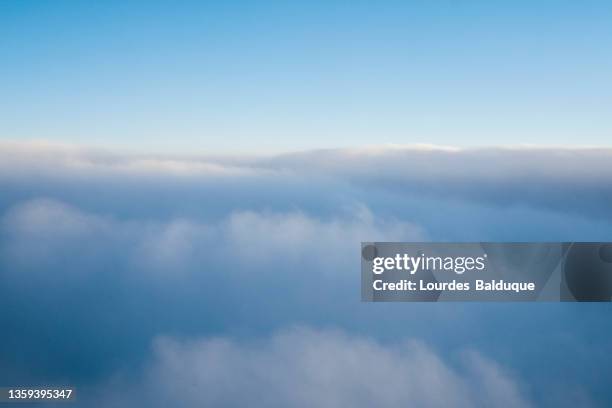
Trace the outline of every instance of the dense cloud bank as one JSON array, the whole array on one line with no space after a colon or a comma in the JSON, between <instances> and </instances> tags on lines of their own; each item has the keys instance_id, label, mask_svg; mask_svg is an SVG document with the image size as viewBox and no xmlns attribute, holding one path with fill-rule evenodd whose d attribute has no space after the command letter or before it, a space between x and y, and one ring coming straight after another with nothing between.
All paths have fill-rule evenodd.
<instances>
[{"instance_id":1,"label":"dense cloud bank","mask_svg":"<svg viewBox=\"0 0 612 408\"><path fill-rule=\"evenodd\" d=\"M296 195L306 188L312 188L316 191L344 188L339 195L353 194L349 197L333 195L335 199L347 198L370 201L368 196L389 196L398 199L442 199L490 206L517 207L572 214L611 221L612 217L607 206L612 199L612 149L525 148L501 148L463 149L432 147L399 147L323 150L264 157L171 156L124 154L57 145L4 143L0 145L2 158L0 169L5 182L22 182L33 179L44 180L49 183L72 182L90 183L95 186L107 182L113 183L109 188L120 191L137 182L142 189L165 186L176 192L195 185L212 189L222 183L225 188L243 197L247 194L254 204L261 204L263 193L275 194L266 203L273 206L277 196ZM299 195L290 198L308 201L308 197Z\"/></svg>"},{"instance_id":2,"label":"dense cloud bank","mask_svg":"<svg viewBox=\"0 0 612 408\"><path fill-rule=\"evenodd\" d=\"M366 390L363 400L385 397L362 381L368 366L379 375L378 385L400 399L382 400L389 407L410 396L426 407L443 404L428 390L404 385L428 367L433 381L442 380L459 407L473 405L477 388L510 405L608 405L612 400L606 379L612 376L611 334L608 305L476 305L362 304L359 300L359 241L381 240L612 240L612 151L599 149L460 149L417 147L319 151L264 157L186 157L119 153L57 145L2 143L0 147L0 314L0 383L75 383L94 394L115 376L125 375L134 391L154 389L161 400L184 394L184 407L201 398L169 380L168 389L157 385L165 373L185 366L186 373L176 372L171 377L196 376L195 388L208 389L205 401L218 406L248 405L243 398L251 396L266 405L261 389L273 389L282 405L325 405L309 398L323 395L349 406L356 390ZM311 364L330 364L325 370L339 373L330 386L317 382ZM455 363L456 353L466 347L475 351L461 363ZM355 362L359 350L368 350L364 366ZM116 404L130 405L128 388ZM419 339L406 348L398 344L405 338ZM283 330L300 323L314 329ZM114 403L99 396L91 405ZM344 332L328 332L320 327L340 327ZM299 352L294 356L286 350L293 342ZM272 384L266 373L286 381ZM228 391L234 377L240 390Z\"/></svg>"}]
</instances>

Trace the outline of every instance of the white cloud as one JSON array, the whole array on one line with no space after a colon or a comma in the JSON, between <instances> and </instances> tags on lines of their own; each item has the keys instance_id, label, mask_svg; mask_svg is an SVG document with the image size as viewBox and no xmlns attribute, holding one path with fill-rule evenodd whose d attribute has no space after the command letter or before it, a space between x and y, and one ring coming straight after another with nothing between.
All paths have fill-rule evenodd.
<instances>
[{"instance_id":1,"label":"white cloud","mask_svg":"<svg viewBox=\"0 0 612 408\"><path fill-rule=\"evenodd\" d=\"M64 203L48 199L37 199L18 204L10 209L1 220L2 231L9 238L3 252L16 265L25 263L41 265L70 256L74 259L90 256L89 262L96 263L95 257L111 257L118 261L124 261L126 266L150 272L166 271L173 275L180 275L187 271L202 270L202 265L221 264L239 266L245 271L261 265L299 265L307 259L311 263L321 259L322 271L342 272L335 267L348 260L358 261L357 253L360 241L377 240L416 240L424 238L424 232L417 226L409 222L375 217L366 207L361 206L340 216L324 219L297 211L285 213L244 211L236 211L226 217L210 223L184 218L176 218L164 221L156 220L141 221L121 220L112 217L85 212Z\"/></svg>"},{"instance_id":2,"label":"white cloud","mask_svg":"<svg viewBox=\"0 0 612 408\"><path fill-rule=\"evenodd\" d=\"M24 202L14 206L0 219L0 229L8 238L5 245L0 247L0 253L9 258L13 268L23 264L40 265L75 254L83 255L85 251L89 253L96 252L96 246L101 244L100 248L107 249L107 242L116 234L121 232L115 230L111 220L92 214L84 213L70 206L56 200L42 199L37 199Z\"/></svg>"},{"instance_id":3,"label":"white cloud","mask_svg":"<svg viewBox=\"0 0 612 408\"><path fill-rule=\"evenodd\" d=\"M329 261L330 260L353 259L361 241L417 241L425 239L426 233L418 226L409 222L393 219L376 218L366 206L358 206L343 216L326 220L309 216L301 212L295 212L282 214L247 212L234 213L224 225L224 232L232 246L232 252L248 262L256 262L268 259L272 256L285 260L295 261L304 259Z\"/></svg>"},{"instance_id":4,"label":"white cloud","mask_svg":"<svg viewBox=\"0 0 612 408\"><path fill-rule=\"evenodd\" d=\"M421 342L409 341L387 345L365 338L352 336L339 331L294 328L282 331L263 341L254 340L242 342L226 338L206 338L199 340L182 341L171 338L160 338L155 341L153 359L146 369L142 381L119 391L119 397L107 399L100 406L131 406L135 405L189 407L197 406L226 407L378 407L382 408L401 407L429 408L464 407L528 407L532 404L523 393L517 381L494 362L475 352L465 353L462 363L455 366Z\"/></svg>"}]
</instances>

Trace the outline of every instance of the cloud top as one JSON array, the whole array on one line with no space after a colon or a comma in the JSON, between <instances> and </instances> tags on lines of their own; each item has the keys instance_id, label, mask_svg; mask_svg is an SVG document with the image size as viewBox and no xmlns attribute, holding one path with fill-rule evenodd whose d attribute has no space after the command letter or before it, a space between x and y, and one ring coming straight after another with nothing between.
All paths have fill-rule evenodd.
<instances>
[{"instance_id":1,"label":"cloud top","mask_svg":"<svg viewBox=\"0 0 612 408\"><path fill-rule=\"evenodd\" d=\"M0 177L7 182L26 182L34 180L109 182L121 185L132 183L151 184L203 183L209 185L220 182L282 188L287 184L303 186L315 181L319 187L331 184L373 193L381 192L402 197L416 196L498 206L522 206L548 211L567 212L589 218L612 219L605 203L612 201L612 149L576 148L537 148L533 147L465 149L412 146L392 146L372 148L323 150L263 157L249 156L221 157L172 156L124 154L65 146L25 144L3 142L0 146Z\"/></svg>"},{"instance_id":2,"label":"cloud top","mask_svg":"<svg viewBox=\"0 0 612 408\"><path fill-rule=\"evenodd\" d=\"M142 403L145 397L147 407L168 406L186 407L200 406L233 407L237 406L276 407L375 407L389 408L410 406L415 408L456 407L528 407L533 406L515 379L497 364L474 351L461 353L458 364L451 364L423 343L413 340L387 345L362 337L348 335L340 331L321 330L300 327L283 330L262 341L237 341L223 337L184 341L171 338L159 338L155 341L153 357L141 381L128 387L123 395L104 404L125 406Z\"/></svg>"}]
</instances>

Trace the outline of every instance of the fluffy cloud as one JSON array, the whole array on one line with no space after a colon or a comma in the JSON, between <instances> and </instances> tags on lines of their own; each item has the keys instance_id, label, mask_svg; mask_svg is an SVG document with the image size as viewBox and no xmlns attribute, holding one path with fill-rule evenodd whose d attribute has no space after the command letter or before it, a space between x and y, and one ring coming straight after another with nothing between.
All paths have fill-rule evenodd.
<instances>
[{"instance_id":1,"label":"fluffy cloud","mask_svg":"<svg viewBox=\"0 0 612 408\"><path fill-rule=\"evenodd\" d=\"M461 399L472 402L474 389L481 387L494 396L524 402L512 381L479 353L490 356L532 385L534 403L555 406L569 400L584 406L594 401L604 406L612 399L606 379L612 375L609 311L605 305L471 305L467 304L419 305L362 304L359 300L359 242L381 240L612 240L610 151L589 149L458 149L423 147L319 151L269 157L187 157L117 153L66 146L1 143L0 148L0 266L0 384L66 382L97 389L101 382L121 369L137 375L142 364L150 359L148 346L158 335L186 339L160 341L151 374L167 363L164 350L176 349L179 358L194 346L194 359L214 341L195 347L191 339L221 336L237 354L281 358L273 346L288 333L273 336L270 347L230 340L239 337L257 338L293 324L340 327L351 335L314 332L305 337L316 343L330 336L345 346L365 344L381 357L398 354L403 365L411 365L417 353L383 345L401 338L418 338L437 350L460 350L467 344L478 351L461 368L440 354L438 360L450 378L460 376ZM221 356L231 375L241 380L229 357ZM401 368L388 364L377 368L406 377ZM340 351L337 370L350 371ZM286 364L298 370L303 361L290 358ZM333 365L334 357L319 359Z\"/></svg>"},{"instance_id":2,"label":"fluffy cloud","mask_svg":"<svg viewBox=\"0 0 612 408\"><path fill-rule=\"evenodd\" d=\"M163 221L143 221L121 220L108 216L85 212L57 200L37 199L17 204L6 212L0 223L5 241L2 253L10 264L34 263L40 266L63 259L77 248L77 253L72 254L75 259L90 254L99 255L106 253L118 257L129 256L132 264L151 269L165 269L176 273L197 262L223 261L244 267L254 263L278 264L319 259L323 255L326 263L334 265L341 259L348 258L355 248L355 242L370 240L418 240L426 238L423 231L417 226L408 222L391 219L378 219L363 205L334 218L323 220L298 211L287 213L237 211L211 224L182 218Z\"/></svg>"},{"instance_id":3,"label":"fluffy cloud","mask_svg":"<svg viewBox=\"0 0 612 408\"><path fill-rule=\"evenodd\" d=\"M204 406L227 407L249 406L256 407L405 407L530 407L531 403L514 379L494 362L475 352L464 352L459 364L453 365L421 342L409 341L387 345L365 338L350 336L340 331L323 331L304 328L294 328L282 331L263 341L238 341L226 338L211 338L183 341L170 338L160 338L155 341L153 359L148 365L141 380L126 387L119 384L126 378L117 378L109 388L114 392L104 394L113 396L101 401L95 401L95 405L111 407L142 405L153 407L181 407Z\"/></svg>"}]
</instances>

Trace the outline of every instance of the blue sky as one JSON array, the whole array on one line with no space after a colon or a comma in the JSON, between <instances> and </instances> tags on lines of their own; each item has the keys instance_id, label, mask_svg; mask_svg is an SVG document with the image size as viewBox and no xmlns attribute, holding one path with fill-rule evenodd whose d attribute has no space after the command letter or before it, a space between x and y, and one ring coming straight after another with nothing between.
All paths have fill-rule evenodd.
<instances>
[{"instance_id":1,"label":"blue sky","mask_svg":"<svg viewBox=\"0 0 612 408\"><path fill-rule=\"evenodd\" d=\"M604 1L487 2L483 1L405 2L357 2L353 1L295 2L119 2L3 2L0 6L0 138L13 140L34 139L155 151L274 151L387 143L423 143L453 145L545 144L564 145L608 145L612 135L612 80L612 5Z\"/></svg>"}]
</instances>

